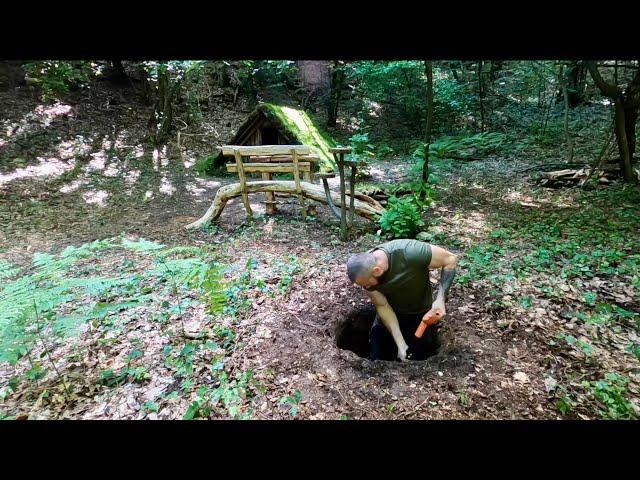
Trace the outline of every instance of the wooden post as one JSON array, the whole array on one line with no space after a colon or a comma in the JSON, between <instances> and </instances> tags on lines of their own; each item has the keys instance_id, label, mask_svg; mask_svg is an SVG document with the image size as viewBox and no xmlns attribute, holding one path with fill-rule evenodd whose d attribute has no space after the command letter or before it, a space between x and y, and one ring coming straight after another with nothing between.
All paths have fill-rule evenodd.
<instances>
[{"instance_id":1,"label":"wooden post","mask_svg":"<svg viewBox=\"0 0 640 480\"><path fill-rule=\"evenodd\" d=\"M266 209L266 215L272 215L276 213L275 196L275 192L266 192L266 203L265 201ZM267 181L272 179L272 172L262 172L262 179Z\"/></svg>"},{"instance_id":2,"label":"wooden post","mask_svg":"<svg viewBox=\"0 0 640 480\"><path fill-rule=\"evenodd\" d=\"M334 156L334 159L339 171L340 179L341 211L340 209L341 233L341 237L343 241L347 240L346 204L345 197L346 197L345 174L344 169L345 165L344 158L345 153L351 152L351 147L337 147L335 148L331 148L330 150Z\"/></svg>"},{"instance_id":3,"label":"wooden post","mask_svg":"<svg viewBox=\"0 0 640 480\"><path fill-rule=\"evenodd\" d=\"M350 208L349 223L349 227L352 227L354 220L354 212L355 214L354 205L355 188L356 176L357 166L354 164L351 165L350 189Z\"/></svg>"},{"instance_id":4,"label":"wooden post","mask_svg":"<svg viewBox=\"0 0 640 480\"><path fill-rule=\"evenodd\" d=\"M302 190L300 184L300 173L298 161L298 155L295 149L292 149L291 151L293 159L294 179L296 187L296 191L300 202L303 220L306 220L307 214L307 209L305 204L304 195L302 195Z\"/></svg>"},{"instance_id":5,"label":"wooden post","mask_svg":"<svg viewBox=\"0 0 640 480\"><path fill-rule=\"evenodd\" d=\"M242 157L238 151L234 148L234 155L236 160L241 187L242 193L243 202L246 210L249 217L252 217L252 212L249 201L247 189L246 178L242 161Z\"/></svg>"},{"instance_id":6,"label":"wooden post","mask_svg":"<svg viewBox=\"0 0 640 480\"><path fill-rule=\"evenodd\" d=\"M344 172L343 153L333 154L339 170L340 182L341 208L341 215L340 219L341 229L341 237L344 242L347 238L346 210L345 193L345 183Z\"/></svg>"},{"instance_id":7,"label":"wooden post","mask_svg":"<svg viewBox=\"0 0 640 480\"><path fill-rule=\"evenodd\" d=\"M309 206L308 207L308 215L316 217L317 213L316 206L314 202L310 202ZM312 177L313 173L310 171L305 171L307 170L303 171L303 177L306 182L312 183Z\"/></svg>"}]
</instances>

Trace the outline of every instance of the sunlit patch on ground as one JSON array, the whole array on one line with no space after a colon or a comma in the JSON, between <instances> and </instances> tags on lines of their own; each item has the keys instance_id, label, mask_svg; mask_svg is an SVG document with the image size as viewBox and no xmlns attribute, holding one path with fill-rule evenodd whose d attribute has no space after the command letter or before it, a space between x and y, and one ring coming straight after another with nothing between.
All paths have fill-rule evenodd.
<instances>
[{"instance_id":1,"label":"sunlit patch on ground","mask_svg":"<svg viewBox=\"0 0 640 480\"><path fill-rule=\"evenodd\" d=\"M199 187L193 183L190 183L185 185L186 190L191 194L195 196L199 196L207 190L205 188L201 188Z\"/></svg>"},{"instance_id":2,"label":"sunlit patch on ground","mask_svg":"<svg viewBox=\"0 0 640 480\"><path fill-rule=\"evenodd\" d=\"M174 187L166 176L162 176L161 184L159 190L160 192L165 194L166 195L171 196L176 192L176 188Z\"/></svg>"},{"instance_id":3,"label":"sunlit patch on ground","mask_svg":"<svg viewBox=\"0 0 640 480\"><path fill-rule=\"evenodd\" d=\"M65 141L60 143L57 148L57 152L58 156L62 159L67 159L72 158L79 155L87 155L91 150L91 140L80 135L77 135L73 140Z\"/></svg>"},{"instance_id":4,"label":"sunlit patch on ground","mask_svg":"<svg viewBox=\"0 0 640 480\"><path fill-rule=\"evenodd\" d=\"M196 158L193 156L188 156L188 155L184 157L183 164L185 168L185 169L189 169L194 166L196 162Z\"/></svg>"},{"instance_id":5,"label":"sunlit patch on ground","mask_svg":"<svg viewBox=\"0 0 640 480\"><path fill-rule=\"evenodd\" d=\"M77 179L66 185L65 185L59 189L60 192L65 193L71 193L77 190L82 186L87 184L88 182L87 180L83 180Z\"/></svg>"},{"instance_id":6,"label":"sunlit patch on ground","mask_svg":"<svg viewBox=\"0 0 640 480\"><path fill-rule=\"evenodd\" d=\"M52 106L46 105L40 105L36 106L33 112L28 113L16 124L7 125L7 137L16 136L28 133L32 131L40 126L49 127L55 118L62 116L73 116L72 106L58 102Z\"/></svg>"},{"instance_id":7,"label":"sunlit patch on ground","mask_svg":"<svg viewBox=\"0 0 640 480\"><path fill-rule=\"evenodd\" d=\"M217 181L206 181L197 179L197 183L187 183L185 186L186 190L192 195L196 196L200 196L204 193L209 189L217 188L222 184Z\"/></svg>"},{"instance_id":8,"label":"sunlit patch on ground","mask_svg":"<svg viewBox=\"0 0 640 480\"><path fill-rule=\"evenodd\" d=\"M138 180L141 174L141 170L130 170L123 175L125 182L130 186L135 184Z\"/></svg>"},{"instance_id":9,"label":"sunlit patch on ground","mask_svg":"<svg viewBox=\"0 0 640 480\"><path fill-rule=\"evenodd\" d=\"M0 174L0 185L5 184L17 179L32 178L53 178L58 177L74 168L75 164L75 160L71 160L67 162L63 162L57 158L46 158L39 157L36 159L40 162L36 165L32 165L22 168L18 168L12 172L3 174Z\"/></svg>"},{"instance_id":10,"label":"sunlit patch on ground","mask_svg":"<svg viewBox=\"0 0 640 480\"><path fill-rule=\"evenodd\" d=\"M63 103L57 102L51 106L42 105L38 105L35 110L36 114L43 119L45 126L49 126L52 120L60 116L64 115L68 115L72 113L72 106Z\"/></svg>"},{"instance_id":11,"label":"sunlit patch on ground","mask_svg":"<svg viewBox=\"0 0 640 480\"><path fill-rule=\"evenodd\" d=\"M90 172L100 170L104 170L106 164L107 158L104 152L100 151L95 153L91 154L91 159L86 168L86 172Z\"/></svg>"},{"instance_id":12,"label":"sunlit patch on ground","mask_svg":"<svg viewBox=\"0 0 640 480\"><path fill-rule=\"evenodd\" d=\"M142 145L138 145L134 147L133 153L135 158L141 158L144 154L144 148Z\"/></svg>"},{"instance_id":13,"label":"sunlit patch on ground","mask_svg":"<svg viewBox=\"0 0 640 480\"><path fill-rule=\"evenodd\" d=\"M169 160L167 157L166 144L161 150L157 149L158 148L154 149L152 154L153 166L154 170L159 171L160 167L165 167L169 165Z\"/></svg>"},{"instance_id":14,"label":"sunlit patch on ground","mask_svg":"<svg viewBox=\"0 0 640 480\"><path fill-rule=\"evenodd\" d=\"M455 232L456 237L458 240L467 244L472 244L478 240L485 238L493 228L488 221L485 213L479 212L466 212L464 215L458 214L451 216L444 216L441 225L432 226L431 230L435 233L451 233Z\"/></svg>"},{"instance_id":15,"label":"sunlit patch on ground","mask_svg":"<svg viewBox=\"0 0 640 480\"><path fill-rule=\"evenodd\" d=\"M106 137L104 139L103 137L101 148L104 150L110 150L112 147L114 143Z\"/></svg>"},{"instance_id":16,"label":"sunlit patch on ground","mask_svg":"<svg viewBox=\"0 0 640 480\"><path fill-rule=\"evenodd\" d=\"M510 203L519 204L525 206L538 207L539 205L532 196L526 194L520 191L514 191L510 191L505 195L501 198L506 201Z\"/></svg>"},{"instance_id":17,"label":"sunlit patch on ground","mask_svg":"<svg viewBox=\"0 0 640 480\"><path fill-rule=\"evenodd\" d=\"M111 162L108 166L104 171L104 175L108 177L114 177L119 176L122 172L122 171L115 162ZM116 160L117 162L117 159L113 159Z\"/></svg>"},{"instance_id":18,"label":"sunlit patch on ground","mask_svg":"<svg viewBox=\"0 0 640 480\"><path fill-rule=\"evenodd\" d=\"M109 197L109 193L103 190L92 190L85 192L82 196L86 203L91 204L97 205L102 207L106 206L106 201Z\"/></svg>"}]
</instances>

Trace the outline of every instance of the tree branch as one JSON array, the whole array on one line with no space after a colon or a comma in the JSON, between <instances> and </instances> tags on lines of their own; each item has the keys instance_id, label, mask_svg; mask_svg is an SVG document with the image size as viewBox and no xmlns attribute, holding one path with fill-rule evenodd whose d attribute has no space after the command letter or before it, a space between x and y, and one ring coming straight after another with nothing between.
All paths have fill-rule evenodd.
<instances>
[{"instance_id":1,"label":"tree branch","mask_svg":"<svg viewBox=\"0 0 640 480\"><path fill-rule=\"evenodd\" d=\"M621 91L617 86L606 82L601 76L597 66L596 62L592 61L587 61L586 65L595 83L604 95L608 97L613 98L617 97L621 95Z\"/></svg>"}]
</instances>

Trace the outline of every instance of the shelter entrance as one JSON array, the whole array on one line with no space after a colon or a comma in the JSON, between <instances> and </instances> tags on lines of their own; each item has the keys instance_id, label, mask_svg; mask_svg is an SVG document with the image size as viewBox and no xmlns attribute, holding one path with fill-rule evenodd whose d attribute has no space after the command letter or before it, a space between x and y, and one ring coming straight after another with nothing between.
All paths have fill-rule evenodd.
<instances>
[{"instance_id":1,"label":"shelter entrance","mask_svg":"<svg viewBox=\"0 0 640 480\"><path fill-rule=\"evenodd\" d=\"M273 127L266 126L261 129L261 137L262 145L277 145L280 143L279 140L278 130Z\"/></svg>"}]
</instances>

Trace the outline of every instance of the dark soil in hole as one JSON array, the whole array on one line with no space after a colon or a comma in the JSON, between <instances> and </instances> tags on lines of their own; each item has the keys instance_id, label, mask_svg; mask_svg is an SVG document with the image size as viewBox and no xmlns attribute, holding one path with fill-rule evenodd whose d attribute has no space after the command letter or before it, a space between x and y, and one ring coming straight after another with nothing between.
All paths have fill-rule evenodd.
<instances>
[{"instance_id":1,"label":"dark soil in hole","mask_svg":"<svg viewBox=\"0 0 640 480\"><path fill-rule=\"evenodd\" d=\"M341 349L349 350L364 358L369 358L370 347L369 344L369 332L375 319L376 312L374 306L370 305L353 311L343 320L338 322L334 333L337 347Z\"/></svg>"},{"instance_id":2,"label":"dark soil in hole","mask_svg":"<svg viewBox=\"0 0 640 480\"><path fill-rule=\"evenodd\" d=\"M344 320L338 321L334 333L337 347L345 350L349 350L364 358L369 358L370 354L370 342L369 344L370 331L375 319L376 314L375 307L368 305L351 311ZM439 338L431 349L430 347L419 359L423 360L427 357L436 355L440 346ZM410 340L407 336L410 332L402 331L408 343ZM385 360L396 360L390 357ZM430 334L433 332L428 332L425 334ZM389 351L387 355L392 355Z\"/></svg>"}]
</instances>

